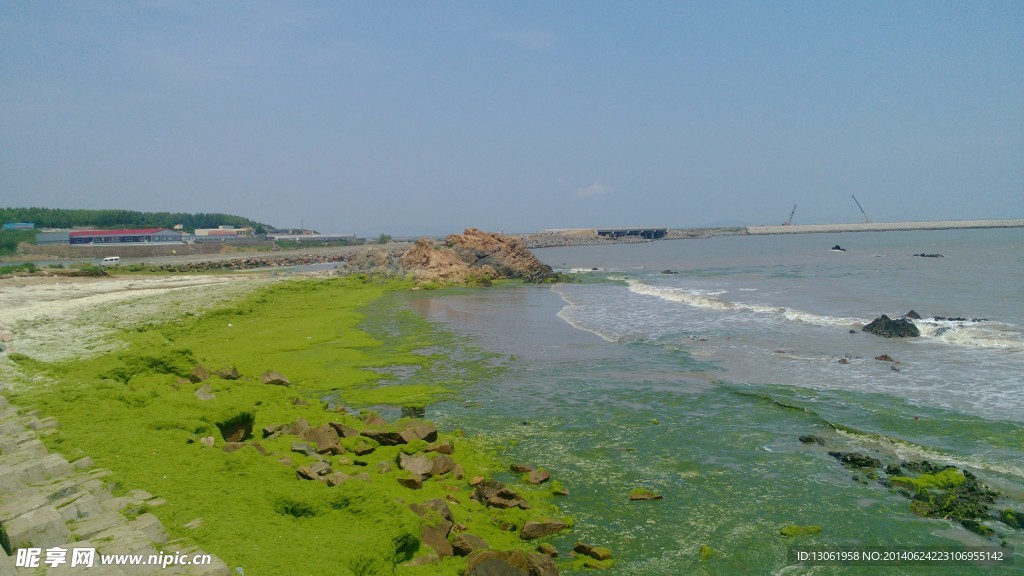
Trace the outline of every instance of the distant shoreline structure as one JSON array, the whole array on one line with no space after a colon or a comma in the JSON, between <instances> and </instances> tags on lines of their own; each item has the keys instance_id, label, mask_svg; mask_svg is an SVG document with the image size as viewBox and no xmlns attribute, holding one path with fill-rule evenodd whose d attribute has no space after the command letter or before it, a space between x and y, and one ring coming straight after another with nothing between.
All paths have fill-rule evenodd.
<instances>
[{"instance_id":1,"label":"distant shoreline structure","mask_svg":"<svg viewBox=\"0 0 1024 576\"><path fill-rule=\"evenodd\" d=\"M937 221L901 222L871 222L840 224L773 225L769 226L746 226L746 233L752 235L796 234L807 233L866 232L929 230L964 229L999 228L1011 228L1024 227L1024 219L996 219L992 220L959 220Z\"/></svg>"}]
</instances>

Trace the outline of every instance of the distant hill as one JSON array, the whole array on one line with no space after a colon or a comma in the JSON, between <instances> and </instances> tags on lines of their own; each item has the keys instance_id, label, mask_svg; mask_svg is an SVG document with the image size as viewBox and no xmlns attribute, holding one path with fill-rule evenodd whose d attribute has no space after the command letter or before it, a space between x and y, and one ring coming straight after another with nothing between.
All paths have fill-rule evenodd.
<instances>
[{"instance_id":1,"label":"distant hill","mask_svg":"<svg viewBox=\"0 0 1024 576\"><path fill-rule=\"evenodd\" d=\"M217 213L190 213L144 212L110 209L91 210L87 209L60 209L31 207L33 208L0 208L0 223L23 222L33 222L36 228L59 228L92 227L103 229L160 227L169 229L180 223L186 230L194 230L198 228L215 228L222 225L249 226L256 228L270 229L274 227L240 216Z\"/></svg>"}]
</instances>

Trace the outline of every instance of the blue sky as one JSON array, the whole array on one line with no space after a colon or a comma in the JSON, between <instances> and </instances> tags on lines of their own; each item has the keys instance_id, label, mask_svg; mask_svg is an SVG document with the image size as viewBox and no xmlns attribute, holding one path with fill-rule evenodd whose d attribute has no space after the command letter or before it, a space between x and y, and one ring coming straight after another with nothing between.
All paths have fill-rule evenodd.
<instances>
[{"instance_id":1,"label":"blue sky","mask_svg":"<svg viewBox=\"0 0 1024 576\"><path fill-rule=\"evenodd\" d=\"M602 225L692 226L781 223L797 203L794 223L859 222L854 193L874 221L1024 217L1024 2L596 2L173 2L46 2L7 0L0 4L0 205L236 213L281 227L304 225L326 232L413 234L454 232L468 226L507 232Z\"/></svg>"}]
</instances>

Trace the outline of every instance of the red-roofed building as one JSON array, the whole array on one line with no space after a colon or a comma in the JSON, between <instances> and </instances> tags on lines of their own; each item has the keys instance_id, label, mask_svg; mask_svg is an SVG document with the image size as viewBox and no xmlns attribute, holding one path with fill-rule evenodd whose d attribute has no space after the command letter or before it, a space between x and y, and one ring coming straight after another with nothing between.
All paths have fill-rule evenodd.
<instances>
[{"instance_id":1,"label":"red-roofed building","mask_svg":"<svg viewBox=\"0 0 1024 576\"><path fill-rule=\"evenodd\" d=\"M77 230L69 232L69 240L71 245L102 244L123 244L184 242L184 237L182 233L162 228L148 228L144 229L98 230Z\"/></svg>"}]
</instances>

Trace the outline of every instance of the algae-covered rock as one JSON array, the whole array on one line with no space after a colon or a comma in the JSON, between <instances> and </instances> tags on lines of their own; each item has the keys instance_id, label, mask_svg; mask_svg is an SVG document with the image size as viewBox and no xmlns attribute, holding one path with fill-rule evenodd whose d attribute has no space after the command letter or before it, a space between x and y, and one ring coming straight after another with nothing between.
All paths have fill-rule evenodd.
<instances>
[{"instance_id":1,"label":"algae-covered rock","mask_svg":"<svg viewBox=\"0 0 1024 576\"><path fill-rule=\"evenodd\" d=\"M264 371L261 376L261 381L265 384L273 385L290 386L291 384L290 380L282 374L276 371Z\"/></svg>"},{"instance_id":2,"label":"algae-covered rock","mask_svg":"<svg viewBox=\"0 0 1024 576\"><path fill-rule=\"evenodd\" d=\"M486 550L472 556L468 561L465 576L530 576L530 562L528 556L520 551L502 551Z\"/></svg>"},{"instance_id":3,"label":"algae-covered rock","mask_svg":"<svg viewBox=\"0 0 1024 576\"><path fill-rule=\"evenodd\" d=\"M705 561L711 558L716 552L714 549L707 545L701 545L698 551L699 556L702 561Z\"/></svg>"},{"instance_id":4,"label":"algae-covered rock","mask_svg":"<svg viewBox=\"0 0 1024 576\"><path fill-rule=\"evenodd\" d=\"M577 542L573 549L577 554L584 555L599 561L604 561L612 558L612 552L609 548L591 545L581 542Z\"/></svg>"},{"instance_id":5,"label":"algae-covered rock","mask_svg":"<svg viewBox=\"0 0 1024 576\"><path fill-rule=\"evenodd\" d=\"M233 415L216 423L217 428L219 429L223 438L227 442L241 442L251 437L255 418L255 413L248 411L244 411Z\"/></svg>"},{"instance_id":6,"label":"algae-covered rock","mask_svg":"<svg viewBox=\"0 0 1024 576\"><path fill-rule=\"evenodd\" d=\"M538 469L530 472L523 477L523 480L527 483L533 485L537 485L545 482L549 480L551 476L550 473L542 469Z\"/></svg>"},{"instance_id":7,"label":"algae-covered rock","mask_svg":"<svg viewBox=\"0 0 1024 576\"><path fill-rule=\"evenodd\" d=\"M629 494L629 499L634 501L657 500L662 499L664 496L644 487L638 487L631 490Z\"/></svg>"},{"instance_id":8,"label":"algae-covered rock","mask_svg":"<svg viewBox=\"0 0 1024 576\"><path fill-rule=\"evenodd\" d=\"M472 553L479 550L485 550L489 549L489 545L481 538L470 533L462 533L455 536L452 542L453 549L456 556L468 556Z\"/></svg>"},{"instance_id":9,"label":"algae-covered rock","mask_svg":"<svg viewBox=\"0 0 1024 576\"><path fill-rule=\"evenodd\" d=\"M882 315L863 327L862 331L888 338L897 337L920 337L920 331L914 323L908 318L904 317L893 320L883 313Z\"/></svg>"},{"instance_id":10,"label":"algae-covered rock","mask_svg":"<svg viewBox=\"0 0 1024 576\"><path fill-rule=\"evenodd\" d=\"M524 540L530 540L544 537L564 530L568 526L565 522L558 520L543 520L539 521L529 521L525 523L520 533L520 538Z\"/></svg>"},{"instance_id":11,"label":"algae-covered rock","mask_svg":"<svg viewBox=\"0 0 1024 576\"><path fill-rule=\"evenodd\" d=\"M806 535L812 535L821 533L822 529L821 527L816 525L802 526L793 524L782 528L779 532L781 535L789 537L794 537Z\"/></svg>"},{"instance_id":12,"label":"algae-covered rock","mask_svg":"<svg viewBox=\"0 0 1024 576\"><path fill-rule=\"evenodd\" d=\"M802 435L798 438L800 442L809 444L814 443L824 446L826 443L825 439L815 435Z\"/></svg>"},{"instance_id":13,"label":"algae-covered rock","mask_svg":"<svg viewBox=\"0 0 1024 576\"><path fill-rule=\"evenodd\" d=\"M880 468L882 463L878 459L864 455L858 452L839 452L833 451L828 454L837 459L846 466L854 468Z\"/></svg>"},{"instance_id":14,"label":"algae-covered rock","mask_svg":"<svg viewBox=\"0 0 1024 576\"><path fill-rule=\"evenodd\" d=\"M202 382L206 380L210 377L210 370L201 364L197 364L192 370L189 375L188 378L191 382L196 383Z\"/></svg>"}]
</instances>

